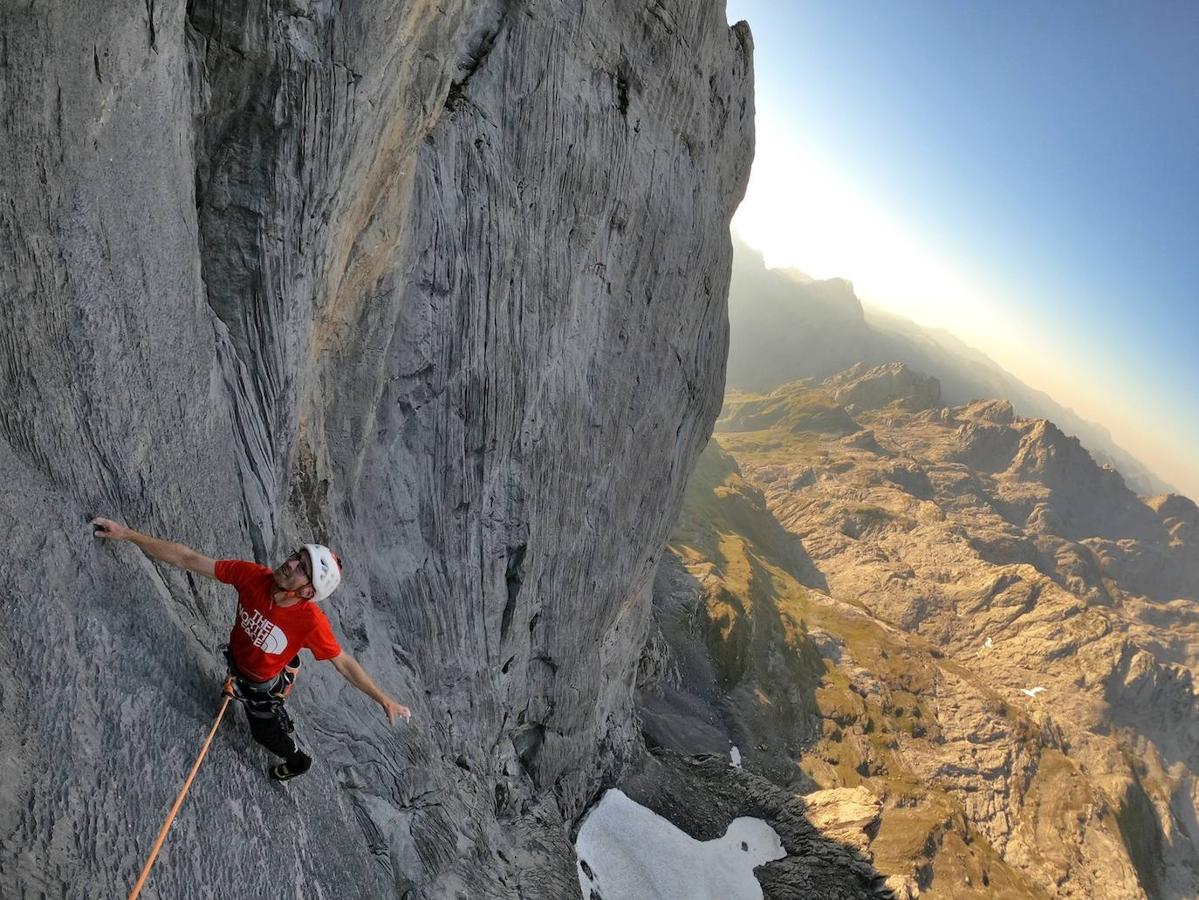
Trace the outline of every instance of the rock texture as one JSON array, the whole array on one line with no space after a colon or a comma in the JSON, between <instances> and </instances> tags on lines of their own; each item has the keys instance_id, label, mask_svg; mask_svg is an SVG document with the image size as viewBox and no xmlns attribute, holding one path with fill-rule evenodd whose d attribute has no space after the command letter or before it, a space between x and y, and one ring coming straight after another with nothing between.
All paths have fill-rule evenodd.
<instances>
[{"instance_id":1,"label":"rock texture","mask_svg":"<svg viewBox=\"0 0 1199 900\"><path fill-rule=\"evenodd\" d=\"M725 25L722 3L523 2L122 2L82 6L38 1L0 10L0 305L0 469L6 552L0 566L0 889L3 896L114 896L127 890L216 708L217 654L233 610L229 590L151 564L129 546L96 545L84 523L99 512L214 554L271 560L309 535L333 543L348 559L347 581L328 609L345 646L414 713L411 727L394 730L328 667L306 665L292 703L302 737L319 760L312 774L281 789L263 781L264 758L237 719L226 725L177 822L145 896L564 897L578 894L567 831L600 779L632 745L628 692L647 623L650 581L689 470L717 412L723 372L729 217L744 188L753 143L749 31Z\"/></svg>"},{"instance_id":2,"label":"rock texture","mask_svg":"<svg viewBox=\"0 0 1199 900\"><path fill-rule=\"evenodd\" d=\"M683 753L706 749L720 736L741 749L744 767L808 798L808 819L828 837L857 848L900 896L1192 898L1199 883L1199 727L1194 679L1199 670L1199 555L1193 542L1195 505L1179 495L1143 500L1049 421L1022 419L1002 400L944 408L929 380L899 364L855 368L819 383L785 385L765 396L731 392L717 427L717 439L701 459L682 512L656 593L657 640L644 660L640 688L646 732L653 738L671 720L670 747ZM674 702L672 673L738 658L746 646L788 665L746 664L684 703Z\"/></svg>"}]
</instances>

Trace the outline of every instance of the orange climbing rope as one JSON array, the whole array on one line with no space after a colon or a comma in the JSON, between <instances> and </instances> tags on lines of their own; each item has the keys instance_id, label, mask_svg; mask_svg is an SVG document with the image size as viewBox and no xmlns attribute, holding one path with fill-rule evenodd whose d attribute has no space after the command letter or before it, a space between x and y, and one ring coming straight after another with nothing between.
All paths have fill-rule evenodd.
<instances>
[{"instance_id":1,"label":"orange climbing rope","mask_svg":"<svg viewBox=\"0 0 1199 900\"><path fill-rule=\"evenodd\" d=\"M127 900L136 900L147 878L176 815L180 809L193 780L199 769L233 696L230 679L225 685L223 702L217 716L194 764L176 800L160 830L154 845Z\"/></svg>"}]
</instances>

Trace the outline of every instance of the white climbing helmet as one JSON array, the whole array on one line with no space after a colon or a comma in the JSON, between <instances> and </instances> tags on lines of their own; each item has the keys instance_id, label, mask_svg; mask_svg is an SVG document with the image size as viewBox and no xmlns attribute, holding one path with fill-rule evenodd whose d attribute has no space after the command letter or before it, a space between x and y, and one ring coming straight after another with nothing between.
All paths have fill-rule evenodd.
<instances>
[{"instance_id":1,"label":"white climbing helmet","mask_svg":"<svg viewBox=\"0 0 1199 900\"><path fill-rule=\"evenodd\" d=\"M311 581L316 593L313 601L318 602L324 600L337 588L341 580L341 563L339 557L326 546L317 544L305 544L304 549L308 552L312 568L312 574Z\"/></svg>"}]
</instances>

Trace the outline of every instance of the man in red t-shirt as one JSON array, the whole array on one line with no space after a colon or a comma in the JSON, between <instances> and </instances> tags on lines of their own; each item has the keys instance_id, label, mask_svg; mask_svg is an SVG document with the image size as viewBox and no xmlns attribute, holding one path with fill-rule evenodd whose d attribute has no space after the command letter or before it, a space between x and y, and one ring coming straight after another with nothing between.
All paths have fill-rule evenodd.
<instances>
[{"instance_id":1,"label":"man in red t-shirt","mask_svg":"<svg viewBox=\"0 0 1199 900\"><path fill-rule=\"evenodd\" d=\"M293 728L283 703L300 665L299 651L306 647L317 660L329 660L349 682L381 705L392 725L399 716L408 721L411 711L381 691L358 662L340 647L319 604L339 585L341 574L340 560L323 545L309 544L295 551L275 569L241 560L213 560L185 546L146 535L99 516L92 523L97 537L131 541L150 557L229 584L238 591L238 607L226 655L255 740L285 760L268 770L272 778L283 781L306 772L312 759L298 747L291 735Z\"/></svg>"}]
</instances>

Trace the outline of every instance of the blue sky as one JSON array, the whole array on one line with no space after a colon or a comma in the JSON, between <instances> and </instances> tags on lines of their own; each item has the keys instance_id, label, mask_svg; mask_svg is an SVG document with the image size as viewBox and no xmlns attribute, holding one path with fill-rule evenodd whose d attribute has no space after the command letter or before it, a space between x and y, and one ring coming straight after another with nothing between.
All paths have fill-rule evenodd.
<instances>
[{"instance_id":1,"label":"blue sky","mask_svg":"<svg viewBox=\"0 0 1199 900\"><path fill-rule=\"evenodd\" d=\"M748 19L754 34L758 148L749 191L733 226L775 266L795 266L817 277L847 276L865 301L956 333L1023 379L1110 429L1117 441L1190 496L1199 497L1199 208L1199 3L1017 2L797 2L728 0L728 20Z\"/></svg>"}]
</instances>

